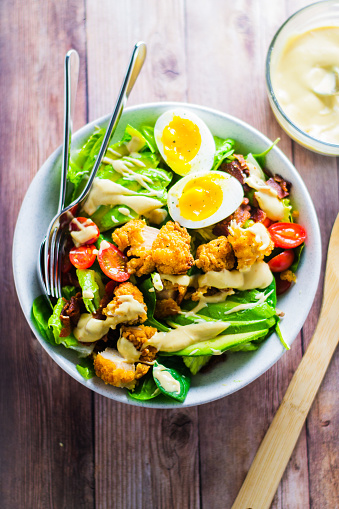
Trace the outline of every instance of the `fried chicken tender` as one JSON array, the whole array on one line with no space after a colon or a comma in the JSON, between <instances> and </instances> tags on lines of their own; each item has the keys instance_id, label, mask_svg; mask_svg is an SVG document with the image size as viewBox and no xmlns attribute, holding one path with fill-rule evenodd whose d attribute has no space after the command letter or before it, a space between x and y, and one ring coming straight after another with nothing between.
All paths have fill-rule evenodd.
<instances>
[{"instance_id":1,"label":"fried chicken tender","mask_svg":"<svg viewBox=\"0 0 339 509\"><path fill-rule=\"evenodd\" d=\"M153 243L152 250L152 255L154 263L159 273L168 274L184 274L190 269L193 264L193 258L190 252L190 236L187 232L186 228L182 227L176 222L168 221L160 230L158 235Z\"/></svg>"},{"instance_id":2,"label":"fried chicken tender","mask_svg":"<svg viewBox=\"0 0 339 509\"><path fill-rule=\"evenodd\" d=\"M139 277L145 274L149 274L155 270L155 266L152 257L152 245L160 230L147 226L144 220L131 220L120 228L115 230L112 235L112 240L122 252L129 248L126 253L128 257L133 257L127 263L127 269L129 273L134 274L134 273Z\"/></svg>"},{"instance_id":3,"label":"fried chicken tender","mask_svg":"<svg viewBox=\"0 0 339 509\"><path fill-rule=\"evenodd\" d=\"M176 301L171 298L168 299L156 300L156 306L154 316L159 319L164 319L172 315L177 315L181 310L181 309L176 302Z\"/></svg>"},{"instance_id":4,"label":"fried chicken tender","mask_svg":"<svg viewBox=\"0 0 339 509\"><path fill-rule=\"evenodd\" d=\"M129 282L125 282L117 286L114 290L114 297L112 301L108 303L106 308L103 309L103 314L108 317L114 317L117 319L117 323L123 323L132 324L143 323L147 317L147 308L141 292L136 286Z\"/></svg>"},{"instance_id":5,"label":"fried chicken tender","mask_svg":"<svg viewBox=\"0 0 339 509\"><path fill-rule=\"evenodd\" d=\"M235 255L237 259L238 264L237 268L240 270L245 270L251 267L255 262L263 260L265 256L268 256L272 251L274 247L274 244L271 239L268 231L262 223L257 223L251 227L246 229L243 229L237 225L233 220L230 226L230 233L227 238L232 246ZM252 230L255 226L257 230Z\"/></svg>"},{"instance_id":6,"label":"fried chicken tender","mask_svg":"<svg viewBox=\"0 0 339 509\"><path fill-rule=\"evenodd\" d=\"M107 348L102 352L97 354L96 358L94 360L94 368L97 376L101 378L106 383L118 387L124 387L133 390L137 380L146 374L150 367L146 365L138 363L136 366L132 363L127 362L119 353L117 350L111 348Z\"/></svg>"},{"instance_id":7,"label":"fried chicken tender","mask_svg":"<svg viewBox=\"0 0 339 509\"><path fill-rule=\"evenodd\" d=\"M220 236L220 237L198 247L196 254L197 258L195 261L196 266L205 272L212 271L220 271L224 269L231 270L235 264L235 258L233 252L232 246L225 236Z\"/></svg>"},{"instance_id":8,"label":"fried chicken tender","mask_svg":"<svg viewBox=\"0 0 339 509\"><path fill-rule=\"evenodd\" d=\"M128 341L132 343L138 352L140 352L139 360L142 362L151 362L154 360L157 350L155 347L150 345L144 346L147 341L157 332L157 329L149 326L140 325L136 327L121 326L121 337ZM118 351L119 349L119 341L118 343Z\"/></svg>"}]
</instances>

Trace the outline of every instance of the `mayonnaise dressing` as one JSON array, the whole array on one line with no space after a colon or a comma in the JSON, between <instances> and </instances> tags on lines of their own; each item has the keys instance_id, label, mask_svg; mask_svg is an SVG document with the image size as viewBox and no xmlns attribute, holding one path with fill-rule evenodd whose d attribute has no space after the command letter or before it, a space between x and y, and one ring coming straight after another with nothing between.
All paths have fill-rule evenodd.
<instances>
[{"instance_id":1,"label":"mayonnaise dressing","mask_svg":"<svg viewBox=\"0 0 339 509\"><path fill-rule=\"evenodd\" d=\"M130 363L134 363L138 361L142 352L138 351L131 341L130 341L123 336L121 336L118 341L117 344L117 349L120 354L126 361Z\"/></svg>"},{"instance_id":2,"label":"mayonnaise dressing","mask_svg":"<svg viewBox=\"0 0 339 509\"><path fill-rule=\"evenodd\" d=\"M258 244L262 244L261 245L258 249L260 250L258 251L266 250L269 246L271 242L271 239L269 234L266 228L262 223L258 222L248 228L247 230L252 232L255 236L255 240Z\"/></svg>"},{"instance_id":3,"label":"mayonnaise dressing","mask_svg":"<svg viewBox=\"0 0 339 509\"><path fill-rule=\"evenodd\" d=\"M100 339L107 334L110 328L115 329L118 324L128 322L133 322L137 320L142 316L145 315L145 306L133 298L133 295L123 295L118 297L118 307L116 301L107 305L107 318L104 320L100 320L93 318L92 314L86 313L82 314L77 325L73 331L75 337L82 342L92 342Z\"/></svg>"},{"instance_id":4,"label":"mayonnaise dressing","mask_svg":"<svg viewBox=\"0 0 339 509\"><path fill-rule=\"evenodd\" d=\"M265 288L272 282L273 276L268 264L262 261L259 261L255 263L248 269L244 271L234 270L230 271L226 269L218 272L210 271L205 274L198 277L198 281L199 287L206 286L214 287L220 289L231 288L241 290L248 290L258 288L260 289Z\"/></svg>"},{"instance_id":5,"label":"mayonnaise dressing","mask_svg":"<svg viewBox=\"0 0 339 509\"><path fill-rule=\"evenodd\" d=\"M268 218L274 221L278 221L284 218L285 209L283 203L278 197L277 191L271 187L254 172L252 173L250 169L250 175L245 181L247 185L256 190L254 195L257 200L260 207L266 214Z\"/></svg>"},{"instance_id":6,"label":"mayonnaise dressing","mask_svg":"<svg viewBox=\"0 0 339 509\"><path fill-rule=\"evenodd\" d=\"M89 219L82 224L76 217L71 221L78 229L78 231L71 231L71 236L76 247L80 246L87 243L90 240L97 237L98 231L97 227Z\"/></svg>"},{"instance_id":7,"label":"mayonnaise dressing","mask_svg":"<svg viewBox=\"0 0 339 509\"><path fill-rule=\"evenodd\" d=\"M165 366L159 364L153 367L153 377L156 378L164 390L170 393L174 393L179 394L180 392L180 382L174 378L172 374L168 371Z\"/></svg>"},{"instance_id":8,"label":"mayonnaise dressing","mask_svg":"<svg viewBox=\"0 0 339 509\"><path fill-rule=\"evenodd\" d=\"M158 332L144 343L144 347L147 345L151 345L157 348L157 350L168 352L175 352L197 343L215 338L218 335L229 327L230 323L228 322L219 321L217 322L204 322L191 324L183 326L179 326L175 329L167 332Z\"/></svg>"},{"instance_id":9,"label":"mayonnaise dressing","mask_svg":"<svg viewBox=\"0 0 339 509\"><path fill-rule=\"evenodd\" d=\"M116 205L124 205L129 207L141 216L155 209L162 207L162 203L158 200L149 196L138 195L134 192L108 179L103 179L95 178L87 200L83 208L84 212L91 216L94 213L100 205L111 205L112 207Z\"/></svg>"},{"instance_id":10,"label":"mayonnaise dressing","mask_svg":"<svg viewBox=\"0 0 339 509\"><path fill-rule=\"evenodd\" d=\"M330 94L335 84L334 70L339 68L339 26L323 26L295 35L289 39L281 53L272 65L271 72L273 88L278 101L286 115L293 123L311 136L329 143L339 144L339 97L335 95L330 96L321 94Z\"/></svg>"},{"instance_id":11,"label":"mayonnaise dressing","mask_svg":"<svg viewBox=\"0 0 339 509\"><path fill-rule=\"evenodd\" d=\"M197 285L197 280L198 276L196 275L192 276L184 275L172 275L162 274L160 275L162 280L166 280L172 282L172 284L177 284L181 286L192 286L196 287Z\"/></svg>"}]
</instances>

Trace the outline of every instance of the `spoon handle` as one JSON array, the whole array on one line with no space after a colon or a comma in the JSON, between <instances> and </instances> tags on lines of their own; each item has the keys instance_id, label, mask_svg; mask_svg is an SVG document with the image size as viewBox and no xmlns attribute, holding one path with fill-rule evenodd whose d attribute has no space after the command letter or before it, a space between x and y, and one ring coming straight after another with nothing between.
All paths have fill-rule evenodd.
<instances>
[{"instance_id":1,"label":"spoon handle","mask_svg":"<svg viewBox=\"0 0 339 509\"><path fill-rule=\"evenodd\" d=\"M269 509L281 479L295 446L309 411L337 345L339 337L339 295L338 274L339 266L337 257L339 248L339 231L334 231L331 237L326 273L323 304L318 324L310 344L288 387L287 391L277 412L261 444L238 495L231 509ZM339 222L337 218L336 225L333 230L338 230Z\"/></svg>"},{"instance_id":2,"label":"spoon handle","mask_svg":"<svg viewBox=\"0 0 339 509\"><path fill-rule=\"evenodd\" d=\"M63 209L65 200L66 188L66 180L69 163L70 148L72 133L72 119L74 114L74 110L79 72L79 56L76 50L72 49L66 53L65 59L64 90L64 137L63 150L62 173L58 209L58 214Z\"/></svg>"}]
</instances>

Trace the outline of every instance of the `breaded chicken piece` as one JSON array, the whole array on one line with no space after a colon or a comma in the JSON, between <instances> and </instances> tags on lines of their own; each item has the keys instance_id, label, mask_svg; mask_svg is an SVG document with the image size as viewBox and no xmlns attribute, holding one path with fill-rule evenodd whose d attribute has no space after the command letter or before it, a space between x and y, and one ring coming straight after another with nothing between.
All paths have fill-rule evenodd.
<instances>
[{"instance_id":1,"label":"breaded chicken piece","mask_svg":"<svg viewBox=\"0 0 339 509\"><path fill-rule=\"evenodd\" d=\"M235 264L235 258L233 252L232 246L225 236L221 236L205 244L200 245L197 250L195 263L197 267L202 269L204 272L213 271L220 271L224 269L231 270Z\"/></svg>"},{"instance_id":2,"label":"breaded chicken piece","mask_svg":"<svg viewBox=\"0 0 339 509\"><path fill-rule=\"evenodd\" d=\"M117 350L110 348L106 348L103 352L98 353L94 361L94 368L97 376L101 378L106 383L118 387L124 387L133 390L137 380L147 373L150 367L139 363L136 366L132 363L127 362L119 353Z\"/></svg>"},{"instance_id":3,"label":"breaded chicken piece","mask_svg":"<svg viewBox=\"0 0 339 509\"><path fill-rule=\"evenodd\" d=\"M177 315L181 310L181 309L176 302L176 301L171 298L167 299L157 300L155 309L154 316L159 319L164 319L172 315Z\"/></svg>"},{"instance_id":4,"label":"breaded chicken piece","mask_svg":"<svg viewBox=\"0 0 339 509\"><path fill-rule=\"evenodd\" d=\"M240 270L245 270L251 267L255 262L263 260L265 256L268 256L272 251L274 247L274 243L271 239L268 231L262 223L255 223L251 228L243 229L237 225L233 220L229 228L230 233L227 238L231 244L238 263L237 268Z\"/></svg>"},{"instance_id":5,"label":"breaded chicken piece","mask_svg":"<svg viewBox=\"0 0 339 509\"><path fill-rule=\"evenodd\" d=\"M152 245L154 241L159 233L158 229L146 225L145 221L141 220L131 220L120 228L115 230L112 235L112 240L122 252L129 248L126 253L128 257L134 257L127 262L127 269L129 273L134 274L134 273L139 277L145 274L149 274L155 270L155 266L152 257Z\"/></svg>"},{"instance_id":6,"label":"breaded chicken piece","mask_svg":"<svg viewBox=\"0 0 339 509\"><path fill-rule=\"evenodd\" d=\"M187 286L177 284L165 279L161 281L163 285L163 290L156 291L156 296L157 300L169 299L173 299L179 306L187 293Z\"/></svg>"},{"instance_id":7,"label":"breaded chicken piece","mask_svg":"<svg viewBox=\"0 0 339 509\"><path fill-rule=\"evenodd\" d=\"M138 361L139 360L142 362L152 362L156 356L157 350L154 346L148 345L144 347L144 345L157 331L157 329L149 326L140 325L136 327L121 326L121 337L118 342L118 351L119 349L119 341L123 338L128 341L132 343L138 352L140 352Z\"/></svg>"},{"instance_id":8,"label":"breaded chicken piece","mask_svg":"<svg viewBox=\"0 0 339 509\"><path fill-rule=\"evenodd\" d=\"M141 292L136 286L129 282L123 282L114 289L114 297L112 301L108 303L106 308L104 308L102 312L107 318L112 317L116 318L116 323L124 323L131 324L143 323L147 317L147 308Z\"/></svg>"},{"instance_id":9,"label":"breaded chicken piece","mask_svg":"<svg viewBox=\"0 0 339 509\"><path fill-rule=\"evenodd\" d=\"M152 250L152 258L159 273L168 274L184 274L190 269L193 264L193 258L190 252L190 236L187 232L186 228L181 227L177 222L168 221L161 229L157 237L153 243Z\"/></svg>"}]
</instances>

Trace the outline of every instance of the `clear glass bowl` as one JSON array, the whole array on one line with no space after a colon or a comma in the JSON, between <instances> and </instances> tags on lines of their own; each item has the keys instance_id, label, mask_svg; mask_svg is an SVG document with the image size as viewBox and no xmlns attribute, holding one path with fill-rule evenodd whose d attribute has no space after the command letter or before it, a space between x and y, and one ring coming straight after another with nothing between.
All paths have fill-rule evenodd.
<instances>
[{"instance_id":1,"label":"clear glass bowl","mask_svg":"<svg viewBox=\"0 0 339 509\"><path fill-rule=\"evenodd\" d=\"M271 78L271 74L280 55L290 37L297 34L306 32L312 29L327 26L339 26L339 0L325 0L309 5L293 14L279 29L274 36L269 48L266 61L266 79L268 98L275 117L281 126L290 137L305 147L313 151L326 155L339 156L339 144L328 143L311 136L295 125L288 117L279 103L275 94Z\"/></svg>"}]
</instances>

